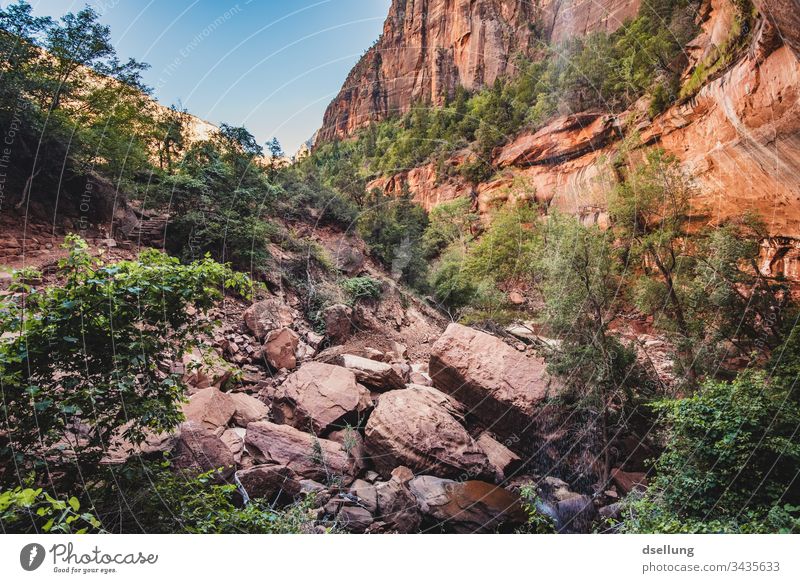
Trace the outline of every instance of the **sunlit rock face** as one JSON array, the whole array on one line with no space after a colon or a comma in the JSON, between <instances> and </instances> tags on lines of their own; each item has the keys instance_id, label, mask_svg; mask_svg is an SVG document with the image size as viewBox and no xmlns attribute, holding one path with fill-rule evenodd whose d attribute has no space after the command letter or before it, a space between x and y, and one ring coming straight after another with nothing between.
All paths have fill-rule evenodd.
<instances>
[{"instance_id":1,"label":"sunlit rock face","mask_svg":"<svg viewBox=\"0 0 800 583\"><path fill-rule=\"evenodd\" d=\"M738 60L716 77L708 80L693 98L678 103L652 121L642 114L641 103L613 117L606 112L587 112L556 118L535 133L521 135L495 151L492 162L497 172L490 182L470 186L450 171L450 177L440 175L433 163L375 180L368 186L399 194L406 187L427 210L457 197L471 197L482 215L504 201L532 195L545 206L578 215L586 224L607 224L607 195L616 178L608 162L618 154L622 135L637 131L645 147L631 153L628 162L637 164L648 147L661 147L679 159L685 171L693 177L696 187L695 212L697 224L717 225L750 211L761 215L773 240L764 244L764 265L773 273L791 275L798 271L797 242L800 238L800 22L800 2L796 0L760 0L756 3L760 11L749 45ZM728 36L733 12L731 0L709 0L703 4L700 35L687 47L687 59L696 63ZM549 35L562 36L570 25L569 34L580 34L592 30L591 26L576 24L592 12L588 7L570 2L573 17L566 17L567 2L557 11L555 2L543 5L556 17ZM467 154L460 152L447 163L458 167ZM600 24L608 29L614 25L607 18ZM623 4L635 12L633 4Z\"/></svg>"},{"instance_id":2,"label":"sunlit rock face","mask_svg":"<svg viewBox=\"0 0 800 583\"><path fill-rule=\"evenodd\" d=\"M538 3L527 0L394 0L379 40L362 58L349 75L340 93L327 110L319 137L320 142L350 135L371 122L406 112L416 103L443 104L459 85L471 91L492 84L498 77L513 72L515 54L528 54L539 40L560 41L573 36L598 31L611 32L637 13L641 0L548 0Z\"/></svg>"}]
</instances>

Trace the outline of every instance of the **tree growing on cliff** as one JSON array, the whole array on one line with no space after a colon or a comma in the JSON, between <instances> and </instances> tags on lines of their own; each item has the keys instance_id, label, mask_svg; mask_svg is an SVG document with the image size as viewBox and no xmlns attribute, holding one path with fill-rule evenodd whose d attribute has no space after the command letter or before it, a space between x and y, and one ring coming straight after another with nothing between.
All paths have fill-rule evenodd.
<instances>
[{"instance_id":1,"label":"tree growing on cliff","mask_svg":"<svg viewBox=\"0 0 800 583\"><path fill-rule=\"evenodd\" d=\"M694 191L691 179L683 172L675 158L656 148L649 152L644 163L634 167L612 193L609 208L615 230L627 247L633 282L633 299L639 310L653 315L657 326L671 335L677 349L677 364L689 386L694 386L700 375L713 374L724 368L724 361L730 357L758 352L762 357L781 342L784 316L791 303L791 295L784 281L762 274L759 268L760 243L767 235L761 220L746 214L737 220L713 229L691 229L692 202Z\"/></svg>"}]
</instances>

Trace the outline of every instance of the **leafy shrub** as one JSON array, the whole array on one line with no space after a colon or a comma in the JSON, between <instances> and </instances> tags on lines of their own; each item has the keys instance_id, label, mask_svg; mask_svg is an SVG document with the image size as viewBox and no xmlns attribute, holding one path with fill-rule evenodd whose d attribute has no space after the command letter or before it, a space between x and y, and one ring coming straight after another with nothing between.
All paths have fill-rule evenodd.
<instances>
[{"instance_id":1,"label":"leafy shrub","mask_svg":"<svg viewBox=\"0 0 800 583\"><path fill-rule=\"evenodd\" d=\"M169 431L182 419L179 404L184 395L180 375L169 371L169 363L177 361L202 333L210 331L211 323L189 312L190 305L205 314L227 289L249 294L249 280L208 258L188 265L154 250L143 251L138 260L105 265L89 255L85 241L71 234L64 243L70 254L58 264L62 285L30 291L23 301L13 299L0 306L0 328L15 335L0 344L0 375L4 396L3 424L18 464L52 455L62 460L64 439L73 428L88 424L93 429L72 448L79 461L97 461L112 438L120 433L133 444L143 440L144 430Z\"/></svg>"},{"instance_id":2,"label":"leafy shrub","mask_svg":"<svg viewBox=\"0 0 800 583\"><path fill-rule=\"evenodd\" d=\"M523 510L528 518L526 525L520 529L520 533L529 534L556 534L556 528L555 522L552 517L541 511L542 506L538 491L534 485L525 485L520 490L520 497Z\"/></svg>"},{"instance_id":3,"label":"leafy shrub","mask_svg":"<svg viewBox=\"0 0 800 583\"><path fill-rule=\"evenodd\" d=\"M368 277L356 277L345 280L342 284L342 286L352 302L356 304L359 300L366 299L379 299L382 293L382 283L378 280Z\"/></svg>"},{"instance_id":4,"label":"leafy shrub","mask_svg":"<svg viewBox=\"0 0 800 583\"><path fill-rule=\"evenodd\" d=\"M214 471L192 478L170 470L168 463L151 464L143 466L127 466L114 470L113 486L101 493L98 505L102 510L103 523L110 531L128 533L253 534L283 534L309 532L315 520L313 495L282 509L271 508L269 500L255 499L244 505L235 485L214 483Z\"/></svg>"},{"instance_id":5,"label":"leafy shrub","mask_svg":"<svg viewBox=\"0 0 800 583\"><path fill-rule=\"evenodd\" d=\"M630 504L631 519L622 526L628 532L765 532L796 529L800 524L800 484L796 481L800 467L800 444L796 438L800 420L800 400L795 378L790 384L781 383L779 378L770 379L763 373L745 372L732 382L706 381L696 395L679 400L659 402L656 407L663 415L667 428L666 449L655 465L656 476L645 495Z\"/></svg>"},{"instance_id":6,"label":"leafy shrub","mask_svg":"<svg viewBox=\"0 0 800 583\"><path fill-rule=\"evenodd\" d=\"M32 533L82 534L101 531L101 524L95 516L88 512L81 512L81 502L74 496L64 500L55 499L41 488L24 488L19 486L9 490L0 490L0 526L5 533L27 534Z\"/></svg>"}]
</instances>

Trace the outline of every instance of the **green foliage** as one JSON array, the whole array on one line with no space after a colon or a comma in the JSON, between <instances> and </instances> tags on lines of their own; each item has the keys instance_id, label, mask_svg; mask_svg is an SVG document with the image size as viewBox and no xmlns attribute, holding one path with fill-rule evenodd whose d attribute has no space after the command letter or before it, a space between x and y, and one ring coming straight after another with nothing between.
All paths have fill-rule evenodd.
<instances>
[{"instance_id":1,"label":"green foliage","mask_svg":"<svg viewBox=\"0 0 800 583\"><path fill-rule=\"evenodd\" d=\"M764 373L744 372L732 383L707 381L696 395L675 401L664 401L657 405L667 426L666 450L655 465L657 475L644 497L631 503L631 518L622 526L628 532L775 532L796 530L800 523L800 485L796 480L800 465L800 445L796 437L800 422L800 399L795 379L786 385L779 376L770 380Z\"/></svg>"},{"instance_id":2,"label":"green foliage","mask_svg":"<svg viewBox=\"0 0 800 583\"><path fill-rule=\"evenodd\" d=\"M14 164L6 178L22 196L15 203L24 204L29 195L35 194L51 204L48 191L58 192L75 175L88 175L95 171L107 173L126 184L140 169L149 167L149 152L158 140L157 133L149 131L158 125L156 107L147 97L148 90L141 82L140 73L148 67L132 59L121 63L111 43L109 29L99 23L97 12L87 7L76 13L68 13L58 21L33 17L29 3L20 1L0 9L0 52L3 56L1 68L3 81L0 91L0 125L5 133L13 129L14 143Z\"/></svg>"},{"instance_id":3,"label":"green foliage","mask_svg":"<svg viewBox=\"0 0 800 583\"><path fill-rule=\"evenodd\" d=\"M586 227L575 218L554 213L547 222L539 264L541 293L544 301L543 322L561 338L561 343L549 350L549 369L562 378L582 409L592 412L596 419L603 458L602 483L608 479L610 468L609 441L612 429L625 418L619 414L633 397L632 388L639 380L634 353L609 332L609 324L621 314L622 306L620 295L620 263L613 248L613 234L595 226Z\"/></svg>"},{"instance_id":4,"label":"green foliage","mask_svg":"<svg viewBox=\"0 0 800 583\"><path fill-rule=\"evenodd\" d=\"M434 296L439 303L469 320L492 319L492 313L499 317L507 302L499 288L519 284L530 284L534 278L534 267L541 239L538 229L539 217L536 207L525 202L511 205L499 211L493 216L488 228L478 240L472 234L478 229L478 216L468 212L469 202L466 198L432 210L430 224L423 238L429 254L442 253L434 264L429 279ZM476 312L468 316L464 308L469 308Z\"/></svg>"},{"instance_id":5,"label":"green foliage","mask_svg":"<svg viewBox=\"0 0 800 583\"><path fill-rule=\"evenodd\" d=\"M154 250L144 251L137 260L106 265L89 255L85 241L70 235L65 244L70 254L60 262L58 275L64 280L59 286L30 290L23 301L14 297L0 306L0 328L14 336L0 344L0 380L3 392L3 420L12 451L21 465L53 455L59 460L65 447L81 461L96 462L113 437L121 435L133 444L142 441L145 429L157 432L171 430L182 418L179 406L185 392L179 374L170 372L169 363L177 361L212 324L187 310L192 305L203 315L229 289L246 295L250 288L248 279L207 258L187 265ZM70 439L71 430L85 424L93 428L78 440Z\"/></svg>"},{"instance_id":6,"label":"green foliage","mask_svg":"<svg viewBox=\"0 0 800 583\"><path fill-rule=\"evenodd\" d=\"M231 262L238 266L253 269L263 268L268 257L266 246L273 229L266 219L267 212L271 210L279 192L269 181L255 159L261 151L253 136L244 128L231 127L223 124L218 138L193 144L172 174L164 177L156 194L157 201L167 205L173 216L167 234L167 248L187 260L199 258L210 252L218 260Z\"/></svg>"},{"instance_id":7,"label":"green foliage","mask_svg":"<svg viewBox=\"0 0 800 583\"><path fill-rule=\"evenodd\" d=\"M684 175L675 159L657 148L649 152L644 163L631 169L624 182L617 186L610 197L609 209L614 228L627 249L629 264L640 268L631 270L633 299L638 309L655 317L656 324L670 335L677 348L677 362L688 384L693 384L698 376L719 369L726 357L757 352L761 358L769 350L780 344L784 315L791 299L785 282L762 275L759 269L760 243L766 232L760 221L749 215L723 226L697 233L690 229L690 210L694 193L689 177Z\"/></svg>"},{"instance_id":8,"label":"green foliage","mask_svg":"<svg viewBox=\"0 0 800 583\"><path fill-rule=\"evenodd\" d=\"M530 534L556 534L556 526L554 520L549 516L540 510L541 502L538 491L534 485L525 485L520 490L520 497L523 510L528 517L526 525L520 529L519 533Z\"/></svg>"},{"instance_id":9,"label":"green foliage","mask_svg":"<svg viewBox=\"0 0 800 583\"><path fill-rule=\"evenodd\" d=\"M372 254L391 270L393 277L412 286L419 287L424 285L427 265L423 257L422 236L428 224L428 216L424 209L412 201L410 195L406 192L396 197L388 196L376 189L370 193L365 207L358 219L358 231L369 247Z\"/></svg>"},{"instance_id":10,"label":"green foliage","mask_svg":"<svg viewBox=\"0 0 800 583\"><path fill-rule=\"evenodd\" d=\"M443 254L434 265L429 277L429 284L437 302L452 311L458 311L474 303L478 290L477 283L465 269L465 256L463 251L457 248L453 248Z\"/></svg>"},{"instance_id":11,"label":"green foliage","mask_svg":"<svg viewBox=\"0 0 800 583\"><path fill-rule=\"evenodd\" d=\"M383 285L379 280L367 276L365 277L356 277L347 279L342 283L342 287L348 295L352 303L356 303L360 300L364 299L375 300L381 298Z\"/></svg>"},{"instance_id":12,"label":"green foliage","mask_svg":"<svg viewBox=\"0 0 800 583\"><path fill-rule=\"evenodd\" d=\"M41 488L24 488L19 486L9 490L0 490L0 528L4 533L25 534L38 533L78 534L102 532L101 524L95 516L88 512L81 512L81 502L74 496L64 500L57 499L51 496Z\"/></svg>"},{"instance_id":13,"label":"green foliage","mask_svg":"<svg viewBox=\"0 0 800 583\"><path fill-rule=\"evenodd\" d=\"M511 204L496 213L492 218L490 226L471 249L467 261L467 271L478 280L489 280L496 284L505 283L527 283L533 281L537 255L542 242L539 226L539 214L536 206L524 202L519 204Z\"/></svg>"},{"instance_id":14,"label":"green foliage","mask_svg":"<svg viewBox=\"0 0 800 583\"><path fill-rule=\"evenodd\" d=\"M333 224L341 227L345 230L351 229L357 220L359 209L357 204L343 192L329 186L320 178L324 173L306 165L285 169L278 175L277 182L282 191L275 204L275 213L290 220L306 220L310 218L315 222L322 225Z\"/></svg>"},{"instance_id":15,"label":"green foliage","mask_svg":"<svg viewBox=\"0 0 800 583\"><path fill-rule=\"evenodd\" d=\"M423 235L424 250L427 257L435 257L451 246L456 246L465 252L479 226L480 219L478 214L472 210L472 202L469 198L463 197L455 200L438 205L429 213L429 223Z\"/></svg>"},{"instance_id":16,"label":"green foliage","mask_svg":"<svg viewBox=\"0 0 800 583\"><path fill-rule=\"evenodd\" d=\"M114 471L113 487L101 493L98 505L102 510L103 523L111 532L134 533L243 534L284 534L308 532L315 521L313 496L307 497L282 509L272 508L270 500L255 499L244 505L237 498L236 485L215 483L213 471L195 478L170 471L167 464L157 465L149 464L144 466L126 466Z\"/></svg>"}]
</instances>

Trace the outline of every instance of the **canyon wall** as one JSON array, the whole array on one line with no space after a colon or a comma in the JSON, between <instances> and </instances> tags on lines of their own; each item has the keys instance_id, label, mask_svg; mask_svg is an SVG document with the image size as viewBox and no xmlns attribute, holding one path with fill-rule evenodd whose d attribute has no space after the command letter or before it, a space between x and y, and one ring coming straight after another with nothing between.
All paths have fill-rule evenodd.
<instances>
[{"instance_id":1,"label":"canyon wall","mask_svg":"<svg viewBox=\"0 0 800 583\"><path fill-rule=\"evenodd\" d=\"M371 122L406 112L416 103L441 105L460 85L471 91L492 84L498 77L513 73L515 54L529 54L538 41L560 41L575 35L583 35L593 31L613 31L638 11L641 0L543 0L537 3L526 0L394 0L380 38L352 70L339 94L327 109L319 136L320 143L348 136Z\"/></svg>"},{"instance_id":2,"label":"canyon wall","mask_svg":"<svg viewBox=\"0 0 800 583\"><path fill-rule=\"evenodd\" d=\"M492 163L497 172L490 182L474 186L459 179L440 176L432 165L377 179L368 186L398 193L405 184L426 209L461 196L472 196L483 213L496 204L535 192L535 198L545 205L581 216L588 223L606 224L606 197L615 177L608 162L618 154L622 135L637 131L645 147L658 146L675 155L696 183L695 219L701 224L718 224L752 210L765 220L771 238L765 241L765 268L800 280L800 60L800 29L791 22L800 15L798 0L760 0L761 13L747 51L721 74L707 82L693 98L674 106L652 121L643 116L641 103L619 116L596 111L557 118L536 133L520 135L512 142L494 152ZM712 0L706 3L701 35L686 48L695 62L725 37L732 15L730 0ZM629 153L632 163L642 157L644 147ZM461 153L449 162L456 167L466 154Z\"/></svg>"}]
</instances>

